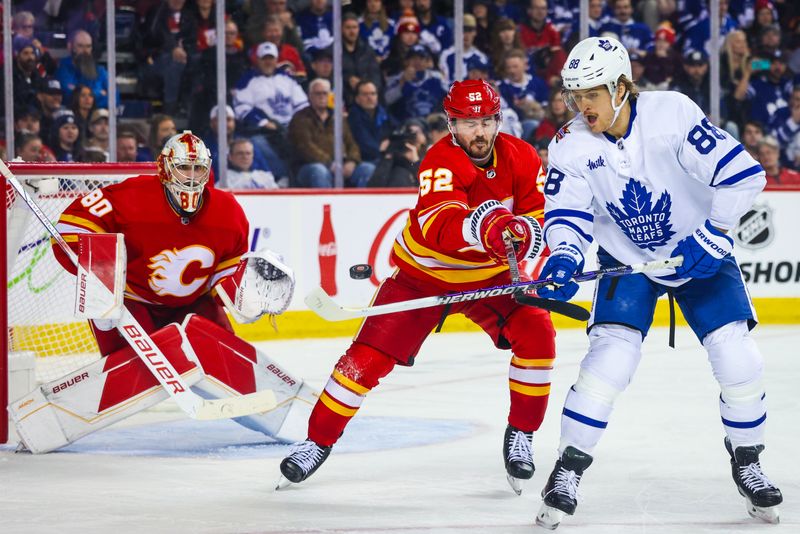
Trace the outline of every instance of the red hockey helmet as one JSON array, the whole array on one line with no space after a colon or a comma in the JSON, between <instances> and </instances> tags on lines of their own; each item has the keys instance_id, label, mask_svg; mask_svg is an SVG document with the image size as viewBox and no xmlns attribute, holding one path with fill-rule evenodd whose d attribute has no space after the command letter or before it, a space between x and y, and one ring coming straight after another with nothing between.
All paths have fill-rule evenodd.
<instances>
[{"instance_id":1,"label":"red hockey helmet","mask_svg":"<svg viewBox=\"0 0 800 534\"><path fill-rule=\"evenodd\" d=\"M493 116L501 112L500 97L495 89L486 81L479 79L475 80L454 81L443 103L444 110L450 120L457 119L472 119L489 116Z\"/></svg>"}]
</instances>

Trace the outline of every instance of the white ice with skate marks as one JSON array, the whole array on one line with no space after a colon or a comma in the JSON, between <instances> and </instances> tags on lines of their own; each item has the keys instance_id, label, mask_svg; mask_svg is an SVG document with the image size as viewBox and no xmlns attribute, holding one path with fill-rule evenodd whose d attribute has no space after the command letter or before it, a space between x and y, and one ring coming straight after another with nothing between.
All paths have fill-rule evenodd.
<instances>
[{"instance_id":1,"label":"white ice with skate marks","mask_svg":"<svg viewBox=\"0 0 800 534\"><path fill-rule=\"evenodd\" d=\"M552 397L544 427L534 435L534 459L538 470L518 498L506 483L501 453L508 403L507 382L508 354L496 351L482 334L440 334L431 336L412 369L398 367L368 396L356 420L324 465L309 480L278 492L273 491L285 445L268 444L261 436L229 423L191 424L175 412L151 413L76 443L71 452L40 456L18 455L0 449L0 533L35 533L49 531L90 533L165 532L251 532L255 533L364 532L518 533L538 531L533 522L540 503L539 494L555 461L562 404L586 347L585 333L577 329L558 332L559 357L553 376ZM758 327L755 335L765 359L769 413L766 450L762 455L763 470L784 493L780 526L774 527L749 517L733 483L717 407L718 391L702 349L689 330L679 329L676 350L668 349L665 329L654 330L644 345L645 354L633 384L620 396L608 430L582 480L577 514L565 518L557 532L614 533L663 533L800 532L800 464L797 460L799 398L795 392L800 371L800 327ZM267 342L261 348L321 389L349 339Z\"/></svg>"}]
</instances>

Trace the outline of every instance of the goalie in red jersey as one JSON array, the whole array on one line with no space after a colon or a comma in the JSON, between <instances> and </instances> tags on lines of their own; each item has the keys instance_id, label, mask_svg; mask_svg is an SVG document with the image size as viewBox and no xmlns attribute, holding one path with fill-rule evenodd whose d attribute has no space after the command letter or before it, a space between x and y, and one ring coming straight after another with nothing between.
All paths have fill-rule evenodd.
<instances>
[{"instance_id":1,"label":"goalie in red jersey","mask_svg":"<svg viewBox=\"0 0 800 534\"><path fill-rule=\"evenodd\" d=\"M451 134L433 145L419 166L419 197L403 231L397 236L392 255L398 270L381 284L373 301L376 305L471 289L507 284L510 280L503 234L513 236L518 260L535 261L543 247L540 221L543 215L544 197L536 187L542 164L534 148L515 137L498 132L501 123L500 98L493 87L481 79L453 83L443 103ZM512 351L509 367L510 414L502 448L509 481L516 492L521 493L521 481L533 476L532 435L542 423L550 390L550 376L555 356L554 330L547 311L517 304L510 295L366 318L348 351L340 359L310 417L307 441L299 443L280 465L282 475L291 482L300 482L310 476L323 462L368 393L397 364L410 366L427 335L449 314L462 313L481 327L492 339L497 348Z\"/></svg>"},{"instance_id":2,"label":"goalie in red jersey","mask_svg":"<svg viewBox=\"0 0 800 534\"><path fill-rule=\"evenodd\" d=\"M56 228L77 255L81 269L99 257L111 257L111 270L121 274L120 291L124 287L124 305L159 347L187 385L211 398L223 398L272 388L283 405L270 412L237 419L242 424L283 440L300 439L283 425L287 420L307 416L292 400L313 395L298 377L285 380L266 370L270 364L286 376L290 374L234 334L225 307L239 323L252 322L264 315L282 314L291 301L294 285L293 273L276 254L266 250L248 254L248 220L232 194L208 186L211 164L210 154L203 141L188 131L169 138L158 158L158 175L141 175L93 191L73 201L61 215ZM25 447L33 452L47 452L140 411L168 397L164 389L118 331L116 319L95 319L106 315L86 313L103 359L32 391L25 402L14 403L10 411ZM83 277L79 297L82 310L93 306L92 277ZM65 269L76 274L76 267L63 250L54 246L55 256ZM109 291L98 286L97 299L106 297ZM114 247L102 248L111 237Z\"/></svg>"}]
</instances>

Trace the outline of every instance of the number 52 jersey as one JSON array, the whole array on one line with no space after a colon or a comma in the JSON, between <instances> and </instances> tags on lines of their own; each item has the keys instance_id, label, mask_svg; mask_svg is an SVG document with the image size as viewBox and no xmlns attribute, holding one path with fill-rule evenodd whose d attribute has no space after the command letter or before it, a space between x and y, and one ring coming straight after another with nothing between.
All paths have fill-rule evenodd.
<instances>
[{"instance_id":1,"label":"number 52 jersey","mask_svg":"<svg viewBox=\"0 0 800 534\"><path fill-rule=\"evenodd\" d=\"M733 229L766 183L763 169L731 135L715 127L689 98L677 92L644 92L632 103L628 132L618 140L605 133L593 134L580 115L562 128L549 144L549 165L545 188L545 238L550 248L566 241L585 251L594 240L618 261L629 264L669 257L679 241L691 233L708 219L714 226L727 230ZM655 281L671 286L680 285L687 280L677 278L671 269L649 275Z\"/></svg>"}]
</instances>

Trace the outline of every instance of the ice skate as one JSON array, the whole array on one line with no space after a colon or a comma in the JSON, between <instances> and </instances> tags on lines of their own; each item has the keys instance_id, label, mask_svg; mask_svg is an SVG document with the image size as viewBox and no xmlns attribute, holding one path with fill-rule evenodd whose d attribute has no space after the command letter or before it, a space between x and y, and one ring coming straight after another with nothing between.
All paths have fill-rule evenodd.
<instances>
[{"instance_id":1,"label":"ice skate","mask_svg":"<svg viewBox=\"0 0 800 534\"><path fill-rule=\"evenodd\" d=\"M533 433L521 431L510 425L508 425L505 432L503 444L503 453L504 461L507 473L507 479L510 485L517 495L521 495L523 482L531 478L535 469L533 462L531 445Z\"/></svg>"},{"instance_id":2,"label":"ice skate","mask_svg":"<svg viewBox=\"0 0 800 534\"><path fill-rule=\"evenodd\" d=\"M783 500L781 492L766 476L762 471L758 455L764 450L764 445L744 446L737 447L734 453L729 439L725 437L725 446L731 457L732 476L739 492L746 499L747 511L750 516L774 524L779 523L779 511L777 507Z\"/></svg>"},{"instance_id":3,"label":"ice skate","mask_svg":"<svg viewBox=\"0 0 800 534\"><path fill-rule=\"evenodd\" d=\"M543 502L536 518L536 524L550 530L556 529L565 515L572 515L576 509L579 483L585 469L591 465L593 458L589 455L571 446L565 449L555 466L542 493Z\"/></svg>"},{"instance_id":4,"label":"ice skate","mask_svg":"<svg viewBox=\"0 0 800 534\"><path fill-rule=\"evenodd\" d=\"M313 441L308 439L295 445L290 453L280 464L280 470L283 476L279 480L275 490L281 489L293 483L299 483L311 476L327 458L331 451L332 447L323 447L318 445Z\"/></svg>"}]
</instances>

